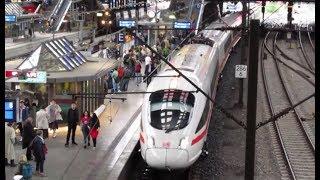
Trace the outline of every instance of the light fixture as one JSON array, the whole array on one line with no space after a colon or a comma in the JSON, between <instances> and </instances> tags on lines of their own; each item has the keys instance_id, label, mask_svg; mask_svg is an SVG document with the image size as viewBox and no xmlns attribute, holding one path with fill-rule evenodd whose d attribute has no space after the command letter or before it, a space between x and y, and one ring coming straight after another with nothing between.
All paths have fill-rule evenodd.
<instances>
[{"instance_id":1,"label":"light fixture","mask_svg":"<svg viewBox=\"0 0 320 180\"><path fill-rule=\"evenodd\" d=\"M110 15L109 11L106 11L105 14L107 16L109 16Z\"/></svg>"},{"instance_id":2,"label":"light fixture","mask_svg":"<svg viewBox=\"0 0 320 180\"><path fill-rule=\"evenodd\" d=\"M108 24L111 25L112 23L111 19L110 21L109 19Z\"/></svg>"},{"instance_id":3,"label":"light fixture","mask_svg":"<svg viewBox=\"0 0 320 180\"><path fill-rule=\"evenodd\" d=\"M176 16L174 15L169 15L169 19L176 19Z\"/></svg>"},{"instance_id":4,"label":"light fixture","mask_svg":"<svg viewBox=\"0 0 320 180\"><path fill-rule=\"evenodd\" d=\"M104 20L102 20L101 23L103 25L107 22Z\"/></svg>"},{"instance_id":5,"label":"light fixture","mask_svg":"<svg viewBox=\"0 0 320 180\"><path fill-rule=\"evenodd\" d=\"M155 12L151 10L147 12L147 13L149 17L150 18L154 18L155 16Z\"/></svg>"},{"instance_id":6,"label":"light fixture","mask_svg":"<svg viewBox=\"0 0 320 180\"><path fill-rule=\"evenodd\" d=\"M104 15L101 13L97 13L97 15L96 13L97 17L102 17Z\"/></svg>"}]
</instances>

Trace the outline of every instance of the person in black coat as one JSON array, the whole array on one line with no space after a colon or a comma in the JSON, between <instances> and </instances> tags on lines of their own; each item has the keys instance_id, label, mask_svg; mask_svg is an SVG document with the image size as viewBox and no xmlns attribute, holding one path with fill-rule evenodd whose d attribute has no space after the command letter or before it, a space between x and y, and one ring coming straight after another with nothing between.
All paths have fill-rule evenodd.
<instances>
[{"instance_id":1,"label":"person in black coat","mask_svg":"<svg viewBox=\"0 0 320 180\"><path fill-rule=\"evenodd\" d=\"M79 112L77 108L75 103L73 103L72 102L71 107L68 111L67 119L68 123L68 130L66 142L65 146L68 147L69 145L70 134L72 130L72 144L77 145L77 143L75 141L75 134L77 125L79 121Z\"/></svg>"},{"instance_id":2,"label":"person in black coat","mask_svg":"<svg viewBox=\"0 0 320 180\"><path fill-rule=\"evenodd\" d=\"M45 143L43 138L43 134L42 130L37 130L36 135L36 136L33 141L31 145L33 152L34 158L35 156L36 166L36 174L40 176L45 177L43 168L45 159L46 152Z\"/></svg>"},{"instance_id":3,"label":"person in black coat","mask_svg":"<svg viewBox=\"0 0 320 180\"><path fill-rule=\"evenodd\" d=\"M27 148L26 155L28 161L32 160L32 157L30 145L35 136L34 127L32 124L33 119L30 117L28 118L27 118L26 122L23 128L24 129L23 133L22 148L23 149Z\"/></svg>"}]
</instances>

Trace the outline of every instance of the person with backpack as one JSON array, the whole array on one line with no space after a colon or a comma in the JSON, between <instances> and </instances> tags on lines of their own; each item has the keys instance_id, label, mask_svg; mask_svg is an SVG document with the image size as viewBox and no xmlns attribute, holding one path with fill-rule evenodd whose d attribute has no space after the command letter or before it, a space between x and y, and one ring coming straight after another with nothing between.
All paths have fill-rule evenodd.
<instances>
[{"instance_id":1,"label":"person with backpack","mask_svg":"<svg viewBox=\"0 0 320 180\"><path fill-rule=\"evenodd\" d=\"M84 148L87 148L85 147L90 146L90 137L89 133L90 129L89 126L90 120L90 116L88 111L86 111L82 114L81 118L81 122L80 122L84 140Z\"/></svg>"},{"instance_id":2,"label":"person with backpack","mask_svg":"<svg viewBox=\"0 0 320 180\"><path fill-rule=\"evenodd\" d=\"M125 67L124 72L124 78L123 76L121 83L122 81L121 87L121 91L127 91L129 82L131 75L131 70L127 67Z\"/></svg>"},{"instance_id":3,"label":"person with backpack","mask_svg":"<svg viewBox=\"0 0 320 180\"><path fill-rule=\"evenodd\" d=\"M96 114L94 112L90 121L90 136L92 137L93 143L93 148L95 149L96 147L97 137L99 133L100 123L98 118Z\"/></svg>"},{"instance_id":4,"label":"person with backpack","mask_svg":"<svg viewBox=\"0 0 320 180\"><path fill-rule=\"evenodd\" d=\"M15 174L16 175L21 175L23 180L31 180L32 176L32 165L27 161L27 157L26 156L22 154L19 159L19 163L18 170Z\"/></svg>"},{"instance_id":5,"label":"person with backpack","mask_svg":"<svg viewBox=\"0 0 320 180\"><path fill-rule=\"evenodd\" d=\"M35 175L41 176L42 177L46 177L46 175L44 173L44 165L45 157L47 153L47 147L45 143L43 138L43 134L42 130L37 130L36 135L36 136L33 140L31 144L31 149L32 147L34 158L35 156L36 166L36 170Z\"/></svg>"}]
</instances>

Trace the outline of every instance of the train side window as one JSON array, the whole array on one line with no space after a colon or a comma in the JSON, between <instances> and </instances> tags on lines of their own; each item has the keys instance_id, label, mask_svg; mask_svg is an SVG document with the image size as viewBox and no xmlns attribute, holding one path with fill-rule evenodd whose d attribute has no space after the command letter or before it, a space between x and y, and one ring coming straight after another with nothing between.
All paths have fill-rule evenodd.
<instances>
[{"instance_id":1,"label":"train side window","mask_svg":"<svg viewBox=\"0 0 320 180\"><path fill-rule=\"evenodd\" d=\"M209 108L209 106L210 102L207 98L206 104L204 108L204 111L203 112L200 120L196 130L196 133L205 125L207 118L210 106Z\"/></svg>"}]
</instances>

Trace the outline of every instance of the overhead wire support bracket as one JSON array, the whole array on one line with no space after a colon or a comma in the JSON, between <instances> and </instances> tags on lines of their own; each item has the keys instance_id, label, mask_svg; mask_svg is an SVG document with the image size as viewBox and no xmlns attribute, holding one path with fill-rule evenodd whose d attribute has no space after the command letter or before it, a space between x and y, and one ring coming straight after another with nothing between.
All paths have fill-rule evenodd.
<instances>
[{"instance_id":1,"label":"overhead wire support bracket","mask_svg":"<svg viewBox=\"0 0 320 180\"><path fill-rule=\"evenodd\" d=\"M256 125L256 130L265 125L269 123L270 122L274 122L278 120L282 117L289 113L290 111L294 110L294 108L308 100L314 96L315 96L315 93L314 93L310 95L305 98L292 106L286 108L279 112L273 116L271 117L267 120L263 122L258 123L257 127Z\"/></svg>"}]
</instances>

